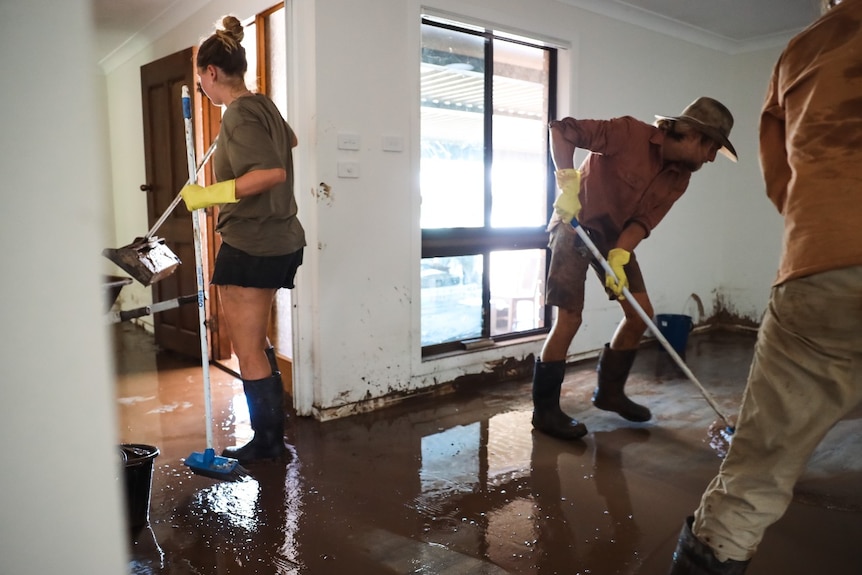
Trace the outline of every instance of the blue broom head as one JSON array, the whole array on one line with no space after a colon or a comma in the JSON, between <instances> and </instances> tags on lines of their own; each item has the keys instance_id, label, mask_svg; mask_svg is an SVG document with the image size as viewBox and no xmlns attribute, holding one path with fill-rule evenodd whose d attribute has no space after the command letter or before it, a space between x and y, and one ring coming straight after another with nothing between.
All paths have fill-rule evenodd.
<instances>
[{"instance_id":1,"label":"blue broom head","mask_svg":"<svg viewBox=\"0 0 862 575\"><path fill-rule=\"evenodd\" d=\"M200 473L211 476L217 476L222 475L227 476L239 474L243 476L244 470L236 459L215 455L214 449L208 448L203 452L193 452L186 458L184 462L193 472Z\"/></svg>"}]
</instances>

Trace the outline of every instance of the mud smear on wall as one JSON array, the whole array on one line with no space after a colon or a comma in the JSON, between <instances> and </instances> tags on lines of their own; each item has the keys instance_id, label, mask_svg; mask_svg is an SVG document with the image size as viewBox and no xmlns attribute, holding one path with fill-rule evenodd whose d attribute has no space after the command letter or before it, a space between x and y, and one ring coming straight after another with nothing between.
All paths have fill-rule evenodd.
<instances>
[{"instance_id":1,"label":"mud smear on wall","mask_svg":"<svg viewBox=\"0 0 862 575\"><path fill-rule=\"evenodd\" d=\"M479 373L462 375L453 380L452 384L455 389L459 389L465 386L482 385L512 381L528 378L532 377L535 357L532 353L520 360L510 357L486 363L486 371Z\"/></svg>"},{"instance_id":2,"label":"mud smear on wall","mask_svg":"<svg viewBox=\"0 0 862 575\"><path fill-rule=\"evenodd\" d=\"M716 293L714 298L713 307L713 313L709 316L705 318L702 324L712 327L731 329L741 328L758 330L759 325L759 321L741 314L732 303L730 303L724 295L720 293Z\"/></svg>"}]
</instances>

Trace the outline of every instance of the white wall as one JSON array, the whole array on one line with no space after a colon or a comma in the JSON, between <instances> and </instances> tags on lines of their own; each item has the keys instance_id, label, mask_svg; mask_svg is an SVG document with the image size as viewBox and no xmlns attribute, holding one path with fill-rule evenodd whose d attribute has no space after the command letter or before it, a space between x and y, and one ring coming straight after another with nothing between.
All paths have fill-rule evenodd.
<instances>
[{"instance_id":1,"label":"white wall","mask_svg":"<svg viewBox=\"0 0 862 575\"><path fill-rule=\"evenodd\" d=\"M0 573L16 575L126 573L127 528L123 519L122 468L116 437L116 421L103 304L100 253L106 238L106 214L103 203L105 166L96 69L90 43L93 34L89 1L5 0L0 5L0 78L0 100L3 104L4 129L0 135L0 171L3 175L3 207L0 211L0 266L3 276L3 296L0 300L0 324L5 332L0 357L3 367L0 419L4 460L0 479Z\"/></svg>"},{"instance_id":2,"label":"white wall","mask_svg":"<svg viewBox=\"0 0 862 575\"><path fill-rule=\"evenodd\" d=\"M722 296L724 305L730 313L758 322L766 306L770 287L776 276L780 256L783 225L775 206L768 200L763 183L758 154L758 131L760 110L772 70L781 50L777 48L746 55L735 56L729 81L730 86L746 86L736 97L741 112L747 115L738 118L738 132L745 135L745 156L734 171L720 209L720 219L724 229L715 232L721 239L723 261L716 290Z\"/></svg>"},{"instance_id":3,"label":"white wall","mask_svg":"<svg viewBox=\"0 0 862 575\"><path fill-rule=\"evenodd\" d=\"M541 349L541 339L434 361L421 361L419 338L419 258L420 250L418 170L419 18L422 8L418 0L306 0L288 3L291 37L290 121L299 135L297 191L301 218L309 234L309 245L293 296L296 311L295 402L300 413L325 417L352 412L355 403L418 390L467 374L485 371L490 363L508 357L520 359ZM724 101L737 118L731 137L741 157L736 166L722 157L694 176L688 192L638 251L657 313L690 313L693 294L704 303L708 317L718 304L755 321L762 312L777 262L780 222L763 195L757 156L757 117L777 48L741 55L726 54L550 0L429 0L428 7L524 34L556 39L569 46L562 112L581 117L603 118L628 114L652 123L655 114L676 114L701 94ZM213 1L147 49L107 74L118 241L130 239L145 226L145 211L137 189L143 178L142 130L139 114L139 66L195 43L211 29L212 21L235 6ZM589 284L584 326L570 349L573 358L590 355L609 339L620 316L616 304L608 303L595 281ZM341 131L360 135L360 151L337 150L336 137ZM337 178L337 161L359 161L359 179ZM403 152L383 152L380 141L384 135L403 137ZM268 2L246 2L242 18L265 6ZM319 183L327 183L330 192L321 194Z\"/></svg>"}]
</instances>

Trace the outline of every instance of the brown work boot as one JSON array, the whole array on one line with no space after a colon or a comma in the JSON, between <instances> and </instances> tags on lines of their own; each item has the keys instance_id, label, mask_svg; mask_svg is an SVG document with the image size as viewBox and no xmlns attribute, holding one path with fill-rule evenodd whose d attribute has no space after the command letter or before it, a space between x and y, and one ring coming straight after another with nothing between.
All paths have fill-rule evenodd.
<instances>
[{"instance_id":1,"label":"brown work boot","mask_svg":"<svg viewBox=\"0 0 862 575\"><path fill-rule=\"evenodd\" d=\"M532 395L534 407L532 419L532 424L534 428L546 434L560 439L571 440L578 439L586 435L587 429L583 424L565 414L561 409L559 402L561 391L561 387L565 372L565 361L545 362L535 361Z\"/></svg>"},{"instance_id":2,"label":"brown work boot","mask_svg":"<svg viewBox=\"0 0 862 575\"><path fill-rule=\"evenodd\" d=\"M625 384L637 353L637 349L627 350L615 350L610 348L609 344L606 344L600 355L597 368L598 376L598 384L593 396L593 404L599 409L616 412L627 420L638 422L646 422L652 417L649 409L630 400L624 393Z\"/></svg>"}]
</instances>

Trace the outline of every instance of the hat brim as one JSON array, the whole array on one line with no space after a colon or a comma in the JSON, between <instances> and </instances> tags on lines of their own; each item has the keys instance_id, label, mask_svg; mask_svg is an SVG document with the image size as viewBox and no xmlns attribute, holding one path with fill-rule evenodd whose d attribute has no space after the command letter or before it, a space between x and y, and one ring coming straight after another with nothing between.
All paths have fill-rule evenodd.
<instances>
[{"instance_id":1,"label":"hat brim","mask_svg":"<svg viewBox=\"0 0 862 575\"><path fill-rule=\"evenodd\" d=\"M734 162L738 162L738 157L735 149L727 137L711 126L709 126L690 116L671 116L655 115L655 118L661 120L683 121L688 123L718 143L722 146L718 151Z\"/></svg>"}]
</instances>

